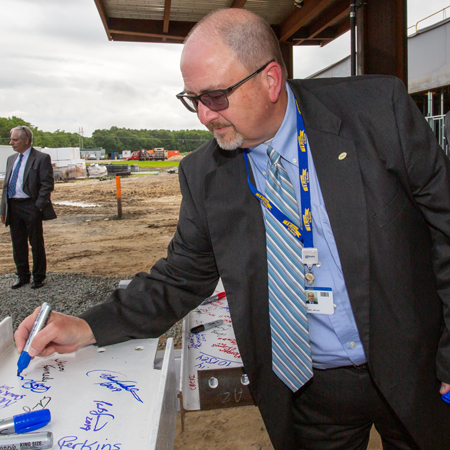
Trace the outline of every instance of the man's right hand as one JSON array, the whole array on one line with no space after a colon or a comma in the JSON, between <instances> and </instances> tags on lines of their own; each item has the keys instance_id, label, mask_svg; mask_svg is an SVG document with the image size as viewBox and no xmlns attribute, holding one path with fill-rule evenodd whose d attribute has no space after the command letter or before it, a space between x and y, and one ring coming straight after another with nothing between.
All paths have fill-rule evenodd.
<instances>
[{"instance_id":1,"label":"man's right hand","mask_svg":"<svg viewBox=\"0 0 450 450\"><path fill-rule=\"evenodd\" d=\"M40 356L49 356L55 352L62 353L68 353L73 352L81 347L95 343L95 338L89 325L85 320L75 317L56 312L52 312L49 317L47 324L34 338L28 352L31 357ZM25 345L39 311L39 307L20 324L14 336L18 353L21 353Z\"/></svg>"},{"instance_id":2,"label":"man's right hand","mask_svg":"<svg viewBox=\"0 0 450 450\"><path fill-rule=\"evenodd\" d=\"M3 224L5 224L6 220L6 216L4 215L0 215L0 219Z\"/></svg>"}]
</instances>

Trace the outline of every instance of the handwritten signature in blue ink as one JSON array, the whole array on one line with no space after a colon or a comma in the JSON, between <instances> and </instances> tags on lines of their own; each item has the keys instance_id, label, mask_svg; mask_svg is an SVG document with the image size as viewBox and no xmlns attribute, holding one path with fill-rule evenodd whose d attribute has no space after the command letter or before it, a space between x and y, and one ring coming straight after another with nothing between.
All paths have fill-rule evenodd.
<instances>
[{"instance_id":1,"label":"handwritten signature in blue ink","mask_svg":"<svg viewBox=\"0 0 450 450\"><path fill-rule=\"evenodd\" d=\"M137 381L126 381L118 380L119 376L124 376L126 375L117 372L111 371L93 370L86 373L87 377L92 374L97 375L99 374L95 372L100 372L99 378L107 381L98 384L105 387L109 389L113 392L116 392L124 390L130 392L133 396L137 400L142 403L142 401L137 393L139 390L136 386Z\"/></svg>"},{"instance_id":2,"label":"handwritten signature in blue ink","mask_svg":"<svg viewBox=\"0 0 450 450\"><path fill-rule=\"evenodd\" d=\"M29 380L23 380L26 382L21 386L25 389L28 389L32 391L30 392L37 393L43 393L47 392L50 388L52 386L47 386L43 383L41 382L37 382L31 379L27 379Z\"/></svg>"},{"instance_id":3,"label":"handwritten signature in blue ink","mask_svg":"<svg viewBox=\"0 0 450 450\"><path fill-rule=\"evenodd\" d=\"M77 442L79 437L75 436L65 436L59 440L57 445L59 449L67 448L79 450L121 450L122 443L117 443L113 444L107 443L103 443L103 444L98 441L90 442L87 439L83 441Z\"/></svg>"},{"instance_id":4,"label":"handwritten signature in blue ink","mask_svg":"<svg viewBox=\"0 0 450 450\"><path fill-rule=\"evenodd\" d=\"M235 363L239 366L243 364L239 361L232 361L214 356L201 352L199 356L195 360L200 362L194 366L198 368L203 369L208 368L208 366L213 366L228 367Z\"/></svg>"},{"instance_id":5,"label":"handwritten signature in blue ink","mask_svg":"<svg viewBox=\"0 0 450 450\"><path fill-rule=\"evenodd\" d=\"M188 349L197 349L201 347L204 342L206 342L206 336L200 333L196 334L189 333L190 335L188 345Z\"/></svg>"},{"instance_id":6,"label":"handwritten signature in blue ink","mask_svg":"<svg viewBox=\"0 0 450 450\"><path fill-rule=\"evenodd\" d=\"M3 409L14 404L25 397L27 396L25 395L13 394L12 389L14 388L6 385L2 385L1 387L0 385L0 409Z\"/></svg>"},{"instance_id":7,"label":"handwritten signature in blue ink","mask_svg":"<svg viewBox=\"0 0 450 450\"><path fill-rule=\"evenodd\" d=\"M94 401L95 405L96 403L95 409L90 411L90 415L85 418L85 423L83 427L80 427L80 429L87 431L93 430L95 432L99 431L105 427L109 422L109 421L114 419L114 415L108 413L106 406L113 406L112 404L107 402L101 401Z\"/></svg>"}]
</instances>

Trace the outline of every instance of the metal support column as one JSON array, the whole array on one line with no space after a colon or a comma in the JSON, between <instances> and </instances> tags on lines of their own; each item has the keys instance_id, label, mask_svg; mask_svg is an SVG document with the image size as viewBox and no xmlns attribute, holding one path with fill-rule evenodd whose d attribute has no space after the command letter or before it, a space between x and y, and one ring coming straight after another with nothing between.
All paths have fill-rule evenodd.
<instances>
[{"instance_id":1,"label":"metal support column","mask_svg":"<svg viewBox=\"0 0 450 450\"><path fill-rule=\"evenodd\" d=\"M427 116L433 116L433 93L432 91L428 91L428 107Z\"/></svg>"},{"instance_id":2,"label":"metal support column","mask_svg":"<svg viewBox=\"0 0 450 450\"><path fill-rule=\"evenodd\" d=\"M351 0L350 9L350 21L351 43L351 76L356 76L356 9L355 0Z\"/></svg>"}]
</instances>

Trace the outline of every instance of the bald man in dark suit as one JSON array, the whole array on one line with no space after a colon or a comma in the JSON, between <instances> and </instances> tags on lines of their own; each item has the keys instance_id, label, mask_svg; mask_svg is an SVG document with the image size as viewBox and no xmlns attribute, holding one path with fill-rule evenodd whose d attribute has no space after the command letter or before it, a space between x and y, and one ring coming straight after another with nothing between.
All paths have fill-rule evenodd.
<instances>
[{"instance_id":1,"label":"bald man in dark suit","mask_svg":"<svg viewBox=\"0 0 450 450\"><path fill-rule=\"evenodd\" d=\"M384 450L442 450L450 448L450 406L440 397L450 392L450 163L423 117L399 80L389 76L365 76L340 79L288 80L276 37L269 25L245 9L232 8L214 12L197 25L186 40L181 60L184 89L177 97L216 137L182 160L179 167L182 200L178 225L166 257L157 262L149 274L139 273L125 289L117 289L108 300L76 318L53 312L46 327L34 339L30 356L72 351L85 344L107 345L133 338L157 337L211 295L220 277L223 281L236 338L255 404L259 407L275 450L366 450L372 425L380 432ZM275 222L269 219L277 203L264 197L276 190L272 182L274 165L282 165L285 197L300 199L302 205L289 206L302 220L302 234L312 225L314 243L320 259L310 268L300 249L282 253L271 231ZM321 296L317 307L328 297L330 310L307 314L313 375L301 386L291 384L288 375L307 365L306 351L290 339L298 331L285 318L303 307L302 291L312 282L316 292L333 293L333 297ZM15 336L19 352L23 348L37 312L21 323ZM285 313L272 321L275 288L283 294ZM303 283L295 280L291 266L304 269ZM311 214L299 214L309 207L301 193L310 191ZM281 272L285 268L284 285L273 281ZM282 360L278 348L296 358ZM275 267L273 255L284 262ZM308 164L300 163L302 154L308 158ZM280 155L272 162L273 151Z\"/></svg>"}]
</instances>

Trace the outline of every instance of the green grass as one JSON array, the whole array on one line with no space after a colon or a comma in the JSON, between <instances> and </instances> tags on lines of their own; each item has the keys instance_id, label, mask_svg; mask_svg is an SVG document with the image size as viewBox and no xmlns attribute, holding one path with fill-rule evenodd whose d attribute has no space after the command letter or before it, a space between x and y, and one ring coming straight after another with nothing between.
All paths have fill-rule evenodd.
<instances>
[{"instance_id":1,"label":"green grass","mask_svg":"<svg viewBox=\"0 0 450 450\"><path fill-rule=\"evenodd\" d=\"M156 168L167 167L179 167L179 161L137 161L131 160L127 161L123 160L115 160L111 161L100 162L97 164L105 164L136 165L136 164L140 167ZM87 164L88 166L88 161Z\"/></svg>"}]
</instances>

